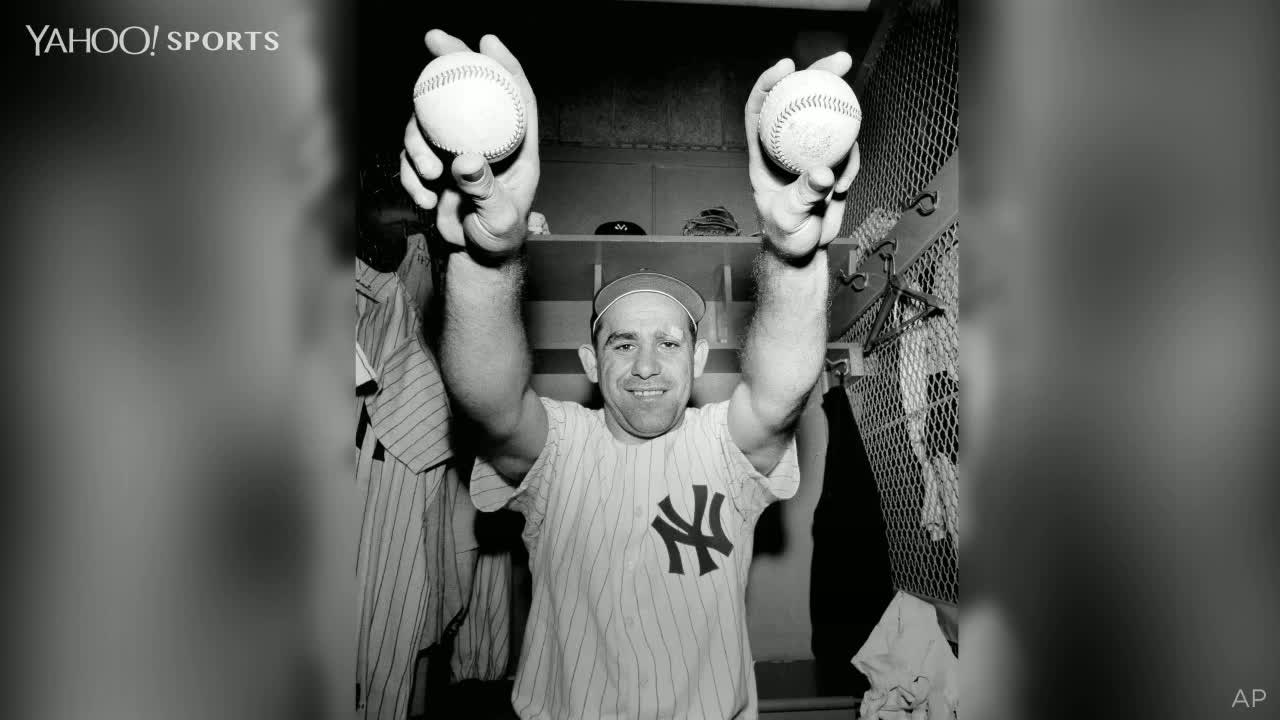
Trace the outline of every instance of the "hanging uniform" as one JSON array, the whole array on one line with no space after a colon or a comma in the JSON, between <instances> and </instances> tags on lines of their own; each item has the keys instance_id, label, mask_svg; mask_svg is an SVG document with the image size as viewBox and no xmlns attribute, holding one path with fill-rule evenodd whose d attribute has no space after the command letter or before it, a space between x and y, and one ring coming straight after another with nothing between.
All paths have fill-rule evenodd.
<instances>
[{"instance_id":1,"label":"hanging uniform","mask_svg":"<svg viewBox=\"0 0 1280 720\"><path fill-rule=\"evenodd\" d=\"M471 588L465 599L468 611L455 639L452 660L452 679L496 680L506 676L510 658L512 559L509 549L512 542L518 543L518 535L507 528L490 529L487 544L480 541L480 523L461 478L469 476L472 458L454 458L449 459L450 471L444 486L448 494L439 513L430 513L427 519L440 518L448 523L439 534L439 547L445 548L451 539L453 546L445 556L453 558L453 570L459 579L457 583L446 583L445 587ZM427 308L434 299L431 260L426 237L420 232L407 237L406 253L397 274L414 308ZM433 536L429 530L428 544Z\"/></svg>"},{"instance_id":2,"label":"hanging uniform","mask_svg":"<svg viewBox=\"0 0 1280 720\"><path fill-rule=\"evenodd\" d=\"M405 718L414 686L415 656L439 637L446 624L472 597L472 589L480 588L477 617L484 623L505 615L505 581L498 559L485 563L485 580L473 584L472 569L479 551L464 511L461 522L454 522L465 491L455 469L449 440L450 414L443 381L423 341L420 317L396 273L379 273L357 259L356 380L357 384L356 485L366 496L356 567L359 614L356 672L356 716L363 718ZM455 671L488 680L499 676L506 663L507 623L499 621L468 634L480 638L454 655ZM488 606L501 602L501 610Z\"/></svg>"}]
</instances>

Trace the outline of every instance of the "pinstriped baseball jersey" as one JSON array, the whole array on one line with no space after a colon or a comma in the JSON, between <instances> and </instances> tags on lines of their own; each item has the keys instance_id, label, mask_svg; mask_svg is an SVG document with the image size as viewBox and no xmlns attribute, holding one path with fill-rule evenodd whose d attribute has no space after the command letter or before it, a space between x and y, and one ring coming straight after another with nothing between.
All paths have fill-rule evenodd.
<instances>
[{"instance_id":1,"label":"pinstriped baseball jersey","mask_svg":"<svg viewBox=\"0 0 1280 720\"><path fill-rule=\"evenodd\" d=\"M435 639L448 619L446 604L448 562L438 553L428 552L428 540L442 533L428 531L429 520L441 516L440 491L446 488L447 462L453 454L448 441L449 409L441 377L422 340L419 317L396 274L379 272L356 260L357 316L356 328L357 383L363 361L368 379L358 387L366 393L358 397L356 485L366 496L356 567L360 595L356 671L357 716L368 718L403 718L409 705L414 656L421 647Z\"/></svg>"},{"instance_id":2,"label":"pinstriped baseball jersey","mask_svg":"<svg viewBox=\"0 0 1280 720\"><path fill-rule=\"evenodd\" d=\"M356 383L358 387L355 486L366 494L356 566L359 613L356 667L356 717L400 720L409 713L417 652L436 641L451 618L465 605L470 609L458 636L452 661L454 678L501 678L507 663L510 555L481 555L474 532L474 507L467 499L449 440L449 410L443 380L423 341L420 317L397 274L377 272L357 259Z\"/></svg>"},{"instance_id":3,"label":"pinstriped baseball jersey","mask_svg":"<svg viewBox=\"0 0 1280 720\"><path fill-rule=\"evenodd\" d=\"M448 442L449 410L441 377L421 341L418 316L395 274L377 272L357 259L357 304L356 345L358 396L356 484L366 495L356 567L360 595L356 669L357 716L367 718L403 718L410 701L414 656L423 644L437 638L444 622L436 588L444 585L443 570L448 566L427 550L427 517L440 514L439 498L452 452ZM368 378L361 384L361 363Z\"/></svg>"},{"instance_id":4,"label":"pinstriped baseball jersey","mask_svg":"<svg viewBox=\"0 0 1280 720\"><path fill-rule=\"evenodd\" d=\"M728 436L726 402L686 409L682 425L662 436L634 446L619 442L605 426L604 411L542 398L550 426L542 453L517 488L510 487L487 462L477 461L470 490L477 508L487 511L509 506L523 513L534 591L513 697L514 710L524 719L621 718L756 718L758 709L744 604L755 522L768 503L794 496L799 477L794 439L777 467L767 477L757 472Z\"/></svg>"}]
</instances>

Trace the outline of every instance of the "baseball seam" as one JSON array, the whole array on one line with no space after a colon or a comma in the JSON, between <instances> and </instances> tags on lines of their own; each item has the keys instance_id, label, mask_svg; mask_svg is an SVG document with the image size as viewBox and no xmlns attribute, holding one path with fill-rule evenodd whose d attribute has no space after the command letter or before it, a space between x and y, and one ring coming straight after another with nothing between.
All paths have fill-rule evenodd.
<instances>
[{"instance_id":1,"label":"baseball seam","mask_svg":"<svg viewBox=\"0 0 1280 720\"><path fill-rule=\"evenodd\" d=\"M479 65L460 65L436 74L422 80L416 85L413 94L414 101L427 93L461 80L478 78L495 82L507 93L517 111L516 128L511 137L495 151L485 154L486 158L504 157L521 141L525 125L525 105L518 89L510 79L498 73L495 69ZM460 154L456 148L440 147L445 151L455 155Z\"/></svg>"},{"instance_id":2,"label":"baseball seam","mask_svg":"<svg viewBox=\"0 0 1280 720\"><path fill-rule=\"evenodd\" d=\"M861 116L859 107L853 103L833 96L819 94L805 96L791 101L780 111L769 129L769 142L774 155L788 168L798 173L800 170L794 161L783 152L781 132L786 120L793 114L802 110L816 107L835 111L847 115L860 124Z\"/></svg>"}]
</instances>

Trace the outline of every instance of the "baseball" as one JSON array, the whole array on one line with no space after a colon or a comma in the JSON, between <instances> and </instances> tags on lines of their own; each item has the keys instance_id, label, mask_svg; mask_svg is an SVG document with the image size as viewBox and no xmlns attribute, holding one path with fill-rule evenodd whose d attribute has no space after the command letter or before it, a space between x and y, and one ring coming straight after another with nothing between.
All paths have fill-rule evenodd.
<instances>
[{"instance_id":1,"label":"baseball","mask_svg":"<svg viewBox=\"0 0 1280 720\"><path fill-rule=\"evenodd\" d=\"M841 77L824 70L809 69L795 72L781 79L766 96L760 115L759 131L761 142L767 153L779 166L796 175L810 168L820 166L833 167L842 161L850 151L858 135L862 116L860 106L852 89Z\"/></svg>"},{"instance_id":2,"label":"baseball","mask_svg":"<svg viewBox=\"0 0 1280 720\"><path fill-rule=\"evenodd\" d=\"M440 150L456 156L468 152L480 153L491 163L511 155L520 145L526 133L526 105L513 76L497 61L480 53L459 52L441 56L429 63L419 76L414 88L413 99L416 116L429 141Z\"/></svg>"}]
</instances>

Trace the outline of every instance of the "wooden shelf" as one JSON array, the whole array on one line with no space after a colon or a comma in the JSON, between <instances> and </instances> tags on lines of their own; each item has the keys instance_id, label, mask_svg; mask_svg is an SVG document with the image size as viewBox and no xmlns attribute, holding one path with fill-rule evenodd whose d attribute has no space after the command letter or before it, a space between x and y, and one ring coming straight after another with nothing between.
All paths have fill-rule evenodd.
<instances>
[{"instance_id":1,"label":"wooden shelf","mask_svg":"<svg viewBox=\"0 0 1280 720\"><path fill-rule=\"evenodd\" d=\"M571 349L538 348L533 351L533 374L565 374L574 375L583 373L576 346ZM716 374L739 372L738 351L733 349L712 349L708 357L705 372Z\"/></svg>"},{"instance_id":2,"label":"wooden shelf","mask_svg":"<svg viewBox=\"0 0 1280 720\"><path fill-rule=\"evenodd\" d=\"M643 268L679 277L699 291L707 302L707 310L699 329L699 336L710 341L711 351L705 371L712 376L738 374L740 342L754 310L751 268L760 246L761 238L745 236L696 236L544 235L529 238L529 273L524 310L529 343L533 353L533 370L536 375L581 375L582 369L576 353L581 344L589 341L590 306L598 285ZM857 246L854 240L840 237L832 243L832 274L846 269ZM847 347L828 347L831 359L848 357Z\"/></svg>"},{"instance_id":3,"label":"wooden shelf","mask_svg":"<svg viewBox=\"0 0 1280 720\"><path fill-rule=\"evenodd\" d=\"M554 347L545 346L532 348L533 372L536 375L578 375L583 373L578 353L579 344ZM710 374L736 374L740 372L739 347L719 346L713 344L708 356L704 372ZM827 346L827 359L834 361L849 358L850 344L832 343Z\"/></svg>"},{"instance_id":4,"label":"wooden shelf","mask_svg":"<svg viewBox=\"0 0 1280 720\"><path fill-rule=\"evenodd\" d=\"M730 269L732 300L748 301L755 296L750 270L761 243L761 238L746 236L718 236L534 235L528 240L529 270L526 298L530 302L590 300L595 294L598 265L601 282L606 283L624 274L644 269L677 276L699 291L709 301L724 298L723 266L728 265ZM833 269L847 269L844 253L857 247L853 239L837 238L831 247Z\"/></svg>"},{"instance_id":5,"label":"wooden shelf","mask_svg":"<svg viewBox=\"0 0 1280 720\"><path fill-rule=\"evenodd\" d=\"M581 344L589 341L589 327L591 312L591 302L587 300L571 300L567 301L533 301L525 303L526 325L530 347L540 350L576 350ZM727 319L729 331L722 339L716 327L717 318L725 312L725 304L721 301L709 298L708 310L700 327L700 337L707 339L711 344L711 349L735 349L739 347L737 339L746 325L754 308L753 302L729 302Z\"/></svg>"}]
</instances>

